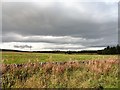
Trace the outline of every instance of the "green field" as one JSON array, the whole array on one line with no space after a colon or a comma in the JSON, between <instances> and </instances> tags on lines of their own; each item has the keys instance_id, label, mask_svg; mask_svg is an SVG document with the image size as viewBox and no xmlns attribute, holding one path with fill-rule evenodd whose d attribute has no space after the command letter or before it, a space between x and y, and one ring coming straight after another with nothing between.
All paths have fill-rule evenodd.
<instances>
[{"instance_id":1,"label":"green field","mask_svg":"<svg viewBox=\"0 0 120 90\"><path fill-rule=\"evenodd\" d=\"M2 68L0 69L2 73L2 78L1 76L2 84L2 88L118 88L118 55L97 55L77 54L57 54L33 53L13 52L3 52L2 55L1 65Z\"/></svg>"},{"instance_id":2,"label":"green field","mask_svg":"<svg viewBox=\"0 0 120 90\"><path fill-rule=\"evenodd\" d=\"M38 53L31 53L15 52L3 52L2 55L2 62L6 64L11 64L15 63L17 64L29 62L37 62L35 61L40 62L55 62L68 61L83 60L97 60L112 59L117 59L118 57L118 55L89 55L85 54L87 55L83 54L54 54L50 53L52 54Z\"/></svg>"}]
</instances>

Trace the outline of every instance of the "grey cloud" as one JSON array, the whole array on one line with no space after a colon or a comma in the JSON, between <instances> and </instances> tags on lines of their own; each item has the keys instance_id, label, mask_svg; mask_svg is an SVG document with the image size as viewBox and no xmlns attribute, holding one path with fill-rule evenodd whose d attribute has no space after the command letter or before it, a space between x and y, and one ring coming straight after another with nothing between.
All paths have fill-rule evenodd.
<instances>
[{"instance_id":1,"label":"grey cloud","mask_svg":"<svg viewBox=\"0 0 120 90\"><path fill-rule=\"evenodd\" d=\"M45 43L51 43L52 45L52 43L57 45L64 44L62 45L66 44L81 45L87 46L91 46L96 45L96 46L101 45L106 45L104 42L105 40L108 45L109 41L108 43L104 38L95 39L97 38L93 39L89 39L80 37L64 36L24 36L17 34L12 33L9 35L10 34L3 36L4 42L33 42L34 43L35 42L42 43L40 42ZM111 42L112 45L115 44ZM9 37L9 41L8 39Z\"/></svg>"},{"instance_id":2,"label":"grey cloud","mask_svg":"<svg viewBox=\"0 0 120 90\"><path fill-rule=\"evenodd\" d=\"M3 3L3 17L2 21L3 25L3 42L43 42L50 43L63 44L70 43L76 45L74 44L87 45L101 45L116 44L117 42L117 22L117 18L113 9L117 8L116 4L113 4L107 5L104 3L80 3L76 4L79 5L72 8L73 7L67 7L65 6L61 3L53 3L53 4L46 7L37 6L32 3L22 3L18 2L20 3ZM54 36L59 37L70 36L74 38L83 38L83 40L74 41L66 41L64 38L63 40L59 39L51 40L53 39L31 38L26 39L24 38L28 36ZM22 37L22 38L18 36L15 34L23 36Z\"/></svg>"},{"instance_id":3,"label":"grey cloud","mask_svg":"<svg viewBox=\"0 0 120 90\"><path fill-rule=\"evenodd\" d=\"M120 45L120 1L118 4L118 42Z\"/></svg>"},{"instance_id":4,"label":"grey cloud","mask_svg":"<svg viewBox=\"0 0 120 90\"><path fill-rule=\"evenodd\" d=\"M46 48L44 49L59 49L57 50L61 49L59 50L64 49L72 49L70 50L75 49L82 49L86 47L79 45L75 45L75 47L73 43L73 46L71 43L70 45L66 44L61 44L63 45L57 45L49 46Z\"/></svg>"}]
</instances>

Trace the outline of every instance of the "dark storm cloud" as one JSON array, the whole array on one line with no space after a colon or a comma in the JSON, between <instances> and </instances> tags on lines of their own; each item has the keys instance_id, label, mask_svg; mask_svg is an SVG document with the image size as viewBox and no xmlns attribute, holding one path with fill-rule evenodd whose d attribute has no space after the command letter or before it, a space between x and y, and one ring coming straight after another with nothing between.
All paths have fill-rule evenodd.
<instances>
[{"instance_id":1,"label":"dark storm cloud","mask_svg":"<svg viewBox=\"0 0 120 90\"><path fill-rule=\"evenodd\" d=\"M63 44L68 43L86 45L107 45L112 44L112 45L117 43L117 21L114 19L117 19L116 12L114 12L117 6L116 7L117 4L94 3L78 3L73 5L73 7L67 6L61 3L53 3L47 6L42 6L31 3L22 3L18 2L20 3L3 3L3 17L2 21L3 27L3 42L13 42L17 41L17 42L21 41L26 42L43 42L50 43ZM53 38L48 39L39 37L33 37L35 36L54 36L54 40ZM65 36L69 36L72 38L57 38L57 36L60 37ZM78 39L81 38L83 39Z\"/></svg>"}]
</instances>

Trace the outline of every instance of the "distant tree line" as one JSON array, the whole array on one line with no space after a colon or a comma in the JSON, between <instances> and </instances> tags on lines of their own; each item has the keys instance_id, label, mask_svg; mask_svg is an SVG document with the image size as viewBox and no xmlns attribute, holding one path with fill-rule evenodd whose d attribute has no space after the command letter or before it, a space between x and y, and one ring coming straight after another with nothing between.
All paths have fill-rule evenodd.
<instances>
[{"instance_id":1,"label":"distant tree line","mask_svg":"<svg viewBox=\"0 0 120 90\"><path fill-rule=\"evenodd\" d=\"M18 52L28 52L32 53L30 52L39 53L49 53L62 54L97 54L97 50L90 50L76 51L62 51L58 50L50 51L27 51L15 50L5 49L1 49L1 51L5 51Z\"/></svg>"},{"instance_id":2,"label":"distant tree line","mask_svg":"<svg viewBox=\"0 0 120 90\"><path fill-rule=\"evenodd\" d=\"M78 51L64 51L56 50L54 51L35 51L33 52L40 53L50 53L63 54L97 54L97 51L90 50Z\"/></svg>"},{"instance_id":3,"label":"distant tree line","mask_svg":"<svg viewBox=\"0 0 120 90\"><path fill-rule=\"evenodd\" d=\"M120 54L120 46L118 45L116 46L111 46L113 47L108 46L104 49L103 50L99 50L98 49L97 54Z\"/></svg>"},{"instance_id":4,"label":"distant tree line","mask_svg":"<svg viewBox=\"0 0 120 90\"><path fill-rule=\"evenodd\" d=\"M0 49L0 51L6 51L19 52L28 52L41 53L50 53L63 54L104 54L102 55L107 54L105 55L114 54L120 54L120 46L118 45L116 46L111 46L113 47L107 46L105 49L101 50L90 50L76 51L62 51L58 50L52 51L26 51L14 50L4 49Z\"/></svg>"}]
</instances>

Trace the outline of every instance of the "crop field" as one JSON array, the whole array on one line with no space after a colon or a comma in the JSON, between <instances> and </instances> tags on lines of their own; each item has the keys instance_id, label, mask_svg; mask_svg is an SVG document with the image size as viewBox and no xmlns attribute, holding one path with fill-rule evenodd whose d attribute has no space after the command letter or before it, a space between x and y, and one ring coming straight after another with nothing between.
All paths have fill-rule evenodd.
<instances>
[{"instance_id":1,"label":"crop field","mask_svg":"<svg viewBox=\"0 0 120 90\"><path fill-rule=\"evenodd\" d=\"M5 88L118 88L118 63L119 65L118 59L118 55L97 55L77 54L55 54L35 53L15 52L3 52L2 54L2 58L1 63L3 64L0 64L2 75L1 79L2 81L2 87Z\"/></svg>"}]
</instances>

